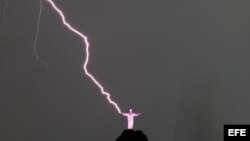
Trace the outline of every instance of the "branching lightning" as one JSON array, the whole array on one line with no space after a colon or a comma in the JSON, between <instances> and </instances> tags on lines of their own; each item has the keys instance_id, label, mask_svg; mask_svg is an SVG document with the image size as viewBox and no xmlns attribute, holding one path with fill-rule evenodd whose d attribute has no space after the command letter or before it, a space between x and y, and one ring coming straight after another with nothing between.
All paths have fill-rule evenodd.
<instances>
[{"instance_id":1,"label":"branching lightning","mask_svg":"<svg viewBox=\"0 0 250 141\"><path fill-rule=\"evenodd\" d=\"M85 73L94 83L100 90L103 95L105 95L109 103L113 105L116 109L119 114L123 114L122 113L117 103L111 99L111 97L110 93L106 92L104 89L104 88L96 78L88 71L89 55L90 54L89 51L90 43L89 45L88 37L72 26L66 21L64 14L61 9L59 9L55 3L51 0L46 0L59 15L61 17L62 21L65 26L66 27L72 32L80 37L83 41L85 45L85 51L86 55L83 66L83 69Z\"/></svg>"},{"instance_id":2,"label":"branching lightning","mask_svg":"<svg viewBox=\"0 0 250 141\"><path fill-rule=\"evenodd\" d=\"M38 36L40 31L40 27L41 17L43 9L43 4L42 0L39 0L40 9L38 15L36 30L35 39L34 38L33 48L35 56L36 60L35 58L35 62L33 68L33 69L35 68L38 62L39 61L46 66L46 68L48 72L51 76L53 76L49 69L49 66L47 62L41 58L38 54L38 48L37 44L38 40Z\"/></svg>"},{"instance_id":3,"label":"branching lightning","mask_svg":"<svg viewBox=\"0 0 250 141\"><path fill-rule=\"evenodd\" d=\"M5 5L3 9L3 16L5 23L6 21L6 12L8 5L8 0L5 0Z\"/></svg>"}]
</instances>

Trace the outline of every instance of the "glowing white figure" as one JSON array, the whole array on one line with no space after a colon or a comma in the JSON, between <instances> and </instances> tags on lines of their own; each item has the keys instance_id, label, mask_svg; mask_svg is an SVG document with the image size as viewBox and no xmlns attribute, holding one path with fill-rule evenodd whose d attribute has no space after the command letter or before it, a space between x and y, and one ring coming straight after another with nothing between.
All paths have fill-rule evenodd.
<instances>
[{"instance_id":1,"label":"glowing white figure","mask_svg":"<svg viewBox=\"0 0 250 141\"><path fill-rule=\"evenodd\" d=\"M141 114L139 113L133 113L131 108L129 111L129 113L122 113L122 115L127 117L128 125L128 129L132 129L133 127L134 121L134 117L138 116Z\"/></svg>"}]
</instances>

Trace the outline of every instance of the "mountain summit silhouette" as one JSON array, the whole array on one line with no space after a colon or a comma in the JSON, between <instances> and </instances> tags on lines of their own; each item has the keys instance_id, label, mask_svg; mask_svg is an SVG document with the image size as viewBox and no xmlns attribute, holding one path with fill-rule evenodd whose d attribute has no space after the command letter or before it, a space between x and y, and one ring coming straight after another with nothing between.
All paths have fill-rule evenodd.
<instances>
[{"instance_id":1,"label":"mountain summit silhouette","mask_svg":"<svg viewBox=\"0 0 250 141\"><path fill-rule=\"evenodd\" d=\"M147 137L142 131L138 130L137 131L128 129L129 130L124 130L120 136L115 140L118 141L148 141L148 138Z\"/></svg>"}]
</instances>

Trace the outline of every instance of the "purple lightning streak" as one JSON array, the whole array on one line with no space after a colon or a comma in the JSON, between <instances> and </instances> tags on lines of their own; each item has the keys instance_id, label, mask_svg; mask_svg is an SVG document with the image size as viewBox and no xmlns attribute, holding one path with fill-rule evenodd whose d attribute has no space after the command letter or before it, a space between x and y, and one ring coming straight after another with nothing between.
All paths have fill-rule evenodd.
<instances>
[{"instance_id":1,"label":"purple lightning streak","mask_svg":"<svg viewBox=\"0 0 250 141\"><path fill-rule=\"evenodd\" d=\"M90 44L89 44L87 36L82 33L73 27L67 22L63 13L62 10L60 10L52 0L45 0L50 3L50 4L53 8L60 16L62 19L63 24L71 31L76 34L81 38L83 39L85 45L86 56L83 67L85 73L96 85L100 89L102 94L105 95L109 103L113 105L116 109L119 114L123 114L122 113L117 103L112 100L110 94L104 90L104 88L88 70L87 68L89 61L89 48Z\"/></svg>"}]
</instances>

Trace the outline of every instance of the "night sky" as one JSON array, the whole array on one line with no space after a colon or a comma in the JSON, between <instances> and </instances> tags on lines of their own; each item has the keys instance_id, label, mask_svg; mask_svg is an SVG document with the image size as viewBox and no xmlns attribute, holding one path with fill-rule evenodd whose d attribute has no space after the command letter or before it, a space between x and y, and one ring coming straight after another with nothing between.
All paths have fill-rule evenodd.
<instances>
[{"instance_id":1,"label":"night sky","mask_svg":"<svg viewBox=\"0 0 250 141\"><path fill-rule=\"evenodd\" d=\"M250 0L244 0L54 0L63 11L71 24L89 37L91 57L89 69L105 87L125 113L130 108L142 114L135 119L135 129L142 130L148 137L150 141L221 141L223 137L223 124L250 124L250 57ZM34 53L33 46L39 9L39 0L8 0L5 20L3 14L5 0L0 0L0 130L0 141L114 141L127 126L126 118L118 114L113 106L109 105L98 89L83 72L82 65L85 55L84 45L82 40L64 27L59 16L45 0L43 0L43 10L41 21L40 32L37 45L39 56L49 64L49 70L40 61L34 66L36 59Z\"/></svg>"}]
</instances>

